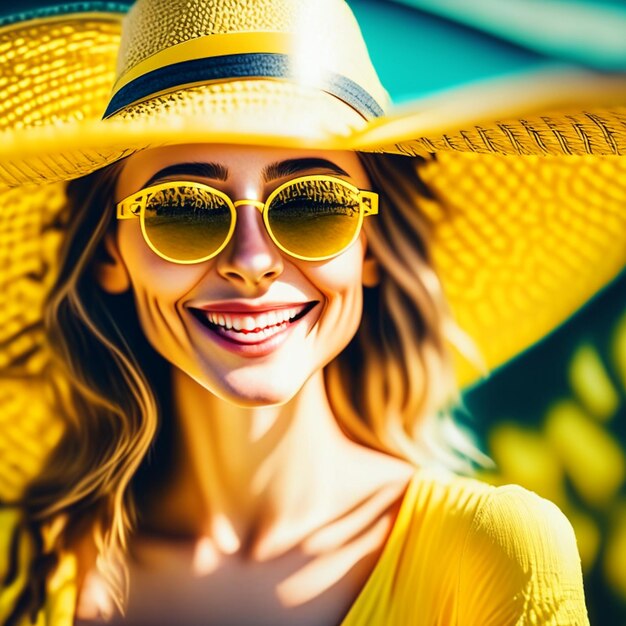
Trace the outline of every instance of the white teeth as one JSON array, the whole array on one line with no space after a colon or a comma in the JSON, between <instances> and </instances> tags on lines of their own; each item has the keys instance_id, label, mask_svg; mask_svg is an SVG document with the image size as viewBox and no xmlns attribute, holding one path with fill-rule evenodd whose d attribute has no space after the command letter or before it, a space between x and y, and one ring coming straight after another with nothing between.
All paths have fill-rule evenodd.
<instances>
[{"instance_id":1,"label":"white teeth","mask_svg":"<svg viewBox=\"0 0 626 626\"><path fill-rule=\"evenodd\" d=\"M206 315L211 323L230 329L234 329L238 331L244 330L250 332L260 329L256 331L260 336L264 337L273 333L272 327L283 324L294 317L303 310L303 306L293 307L293 308L270 311L257 315L237 315L224 313L220 314L213 312L207 312Z\"/></svg>"},{"instance_id":2,"label":"white teeth","mask_svg":"<svg viewBox=\"0 0 626 626\"><path fill-rule=\"evenodd\" d=\"M246 316L242 321L242 329L250 331L253 331L257 326L257 324L255 318L251 316Z\"/></svg>"}]
</instances>

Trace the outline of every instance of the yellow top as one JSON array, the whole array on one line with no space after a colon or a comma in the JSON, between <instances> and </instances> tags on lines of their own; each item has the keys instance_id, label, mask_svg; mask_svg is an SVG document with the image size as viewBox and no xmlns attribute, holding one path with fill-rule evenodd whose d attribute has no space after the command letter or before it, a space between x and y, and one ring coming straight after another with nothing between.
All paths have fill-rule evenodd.
<instances>
[{"instance_id":1,"label":"yellow top","mask_svg":"<svg viewBox=\"0 0 626 626\"><path fill-rule=\"evenodd\" d=\"M574 533L569 521L555 504L518 485L495 487L471 478L443 475L431 470L416 472L407 491L394 527L378 563L341 626L361 626L376 624L399 626L414 624L421 626L589 626L585 603L581 566Z\"/></svg>"},{"instance_id":2,"label":"yellow top","mask_svg":"<svg viewBox=\"0 0 626 626\"><path fill-rule=\"evenodd\" d=\"M417 472L409 484L394 526L378 562L341 626L405 626L410 623L422 626L588 626L580 561L572 526L556 505L517 485L495 487L471 478L445 475L425 468ZM37 626L71 626L76 595L72 574L73 569L68 558L48 584L47 608L38 615ZM0 554L8 555L6 531L10 513L0 511ZM0 593L0 623L5 618L14 595L11 588ZM0 562L0 581L7 570L6 555Z\"/></svg>"}]
</instances>

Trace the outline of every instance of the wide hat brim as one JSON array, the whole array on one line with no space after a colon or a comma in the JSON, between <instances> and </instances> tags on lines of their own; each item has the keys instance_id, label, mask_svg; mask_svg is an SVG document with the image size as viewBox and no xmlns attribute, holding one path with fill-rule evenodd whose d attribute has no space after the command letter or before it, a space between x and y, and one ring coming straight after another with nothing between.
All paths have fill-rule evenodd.
<instances>
[{"instance_id":1,"label":"wide hat brim","mask_svg":"<svg viewBox=\"0 0 626 626\"><path fill-rule=\"evenodd\" d=\"M0 291L6 295L0 323L0 367L36 373L47 359L41 321L42 302L53 279L62 232L50 227L62 206L65 182L148 147L187 142L229 143L385 152L429 157L419 172L438 200L418 202L435 224L433 247L435 265L458 323L479 347L486 369L494 369L551 332L620 272L626 262L626 162L619 156L626 152L626 75L601 74L562 64L449 90L404 106L368 122L337 98L308 86L267 79L220 81L163 94L130 108L114 119L102 120L113 82L123 13L103 11L37 16L25 21L4 24L0 32L3 102L0 112L0 180L4 185L0 223ZM468 358L456 353L459 385L466 386L478 380L479 372Z\"/></svg>"}]
</instances>

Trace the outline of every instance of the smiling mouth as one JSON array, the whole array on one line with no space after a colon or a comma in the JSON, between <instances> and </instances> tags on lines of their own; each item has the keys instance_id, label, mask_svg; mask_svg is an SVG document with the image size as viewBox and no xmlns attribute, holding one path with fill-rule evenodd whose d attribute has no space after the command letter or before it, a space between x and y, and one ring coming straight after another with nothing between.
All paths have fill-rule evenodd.
<instances>
[{"instance_id":1,"label":"smiling mouth","mask_svg":"<svg viewBox=\"0 0 626 626\"><path fill-rule=\"evenodd\" d=\"M252 344L261 343L281 333L304 317L318 302L314 301L308 303L295 305L291 308L285 308L278 310L266 311L262 313L242 313L214 312L201 309L191 308L191 312L203 325L223 338L234 343L245 344Z\"/></svg>"}]
</instances>

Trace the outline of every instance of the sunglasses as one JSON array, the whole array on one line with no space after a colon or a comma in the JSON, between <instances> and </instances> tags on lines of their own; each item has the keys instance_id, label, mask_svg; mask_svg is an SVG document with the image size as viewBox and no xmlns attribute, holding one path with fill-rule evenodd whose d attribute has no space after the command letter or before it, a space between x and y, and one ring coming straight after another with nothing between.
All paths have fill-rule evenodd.
<instances>
[{"instance_id":1,"label":"sunglasses","mask_svg":"<svg viewBox=\"0 0 626 626\"><path fill-rule=\"evenodd\" d=\"M254 205L262 214L266 229L273 242L284 252L300 260L321 261L339 255L357 239L365 216L378 214L378 194L360 189L345 181L332 176L314 175L293 179L274 189L265 202L250 200L233 200L222 191L201 183L185 181L171 181L147 187L117 203L117 219L140 218L143 236L150 248L163 259L180 264L191 264L205 261L217 255L227 246L235 230L237 205Z\"/></svg>"}]
</instances>

